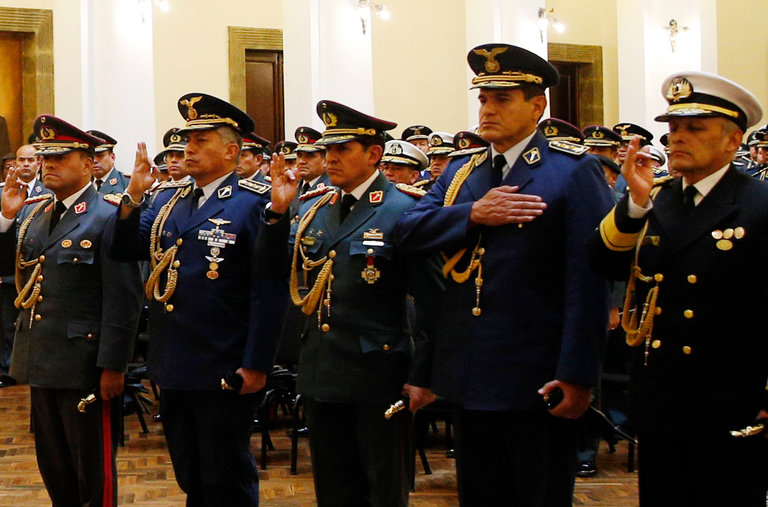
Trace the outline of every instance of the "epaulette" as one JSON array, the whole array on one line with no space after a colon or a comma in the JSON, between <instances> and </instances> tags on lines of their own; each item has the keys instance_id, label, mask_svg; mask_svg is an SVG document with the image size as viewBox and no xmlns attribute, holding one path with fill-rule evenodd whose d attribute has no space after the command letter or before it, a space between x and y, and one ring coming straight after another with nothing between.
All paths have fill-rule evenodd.
<instances>
[{"instance_id":1,"label":"epaulette","mask_svg":"<svg viewBox=\"0 0 768 507\"><path fill-rule=\"evenodd\" d=\"M41 194L37 196L31 197L26 199L24 202L25 205L40 202L44 200L46 200L53 197L53 195L51 194L45 193L47 194Z\"/></svg>"},{"instance_id":2,"label":"epaulette","mask_svg":"<svg viewBox=\"0 0 768 507\"><path fill-rule=\"evenodd\" d=\"M167 189L172 189L183 188L193 183L194 182L190 179L186 180L174 181L167 181L163 183L156 187L155 191L161 191Z\"/></svg>"},{"instance_id":3,"label":"epaulette","mask_svg":"<svg viewBox=\"0 0 768 507\"><path fill-rule=\"evenodd\" d=\"M429 181L431 180L420 180L416 182L411 186L416 187L418 187L417 188L425 185L431 182Z\"/></svg>"},{"instance_id":4,"label":"epaulette","mask_svg":"<svg viewBox=\"0 0 768 507\"><path fill-rule=\"evenodd\" d=\"M265 194L271 190L271 186L263 183L248 179L240 179L238 182L238 186L245 189L258 194Z\"/></svg>"},{"instance_id":5,"label":"epaulette","mask_svg":"<svg viewBox=\"0 0 768 507\"><path fill-rule=\"evenodd\" d=\"M312 198L317 196L322 195L334 189L334 187L330 185L325 186L319 186L313 190L307 192L300 196L299 199L301 201L305 201Z\"/></svg>"},{"instance_id":6,"label":"epaulette","mask_svg":"<svg viewBox=\"0 0 768 507\"><path fill-rule=\"evenodd\" d=\"M585 154L589 149L589 147L566 141L549 141L549 147L554 150L566 153L577 156L581 156Z\"/></svg>"},{"instance_id":7,"label":"epaulette","mask_svg":"<svg viewBox=\"0 0 768 507\"><path fill-rule=\"evenodd\" d=\"M267 175L265 176L264 177L265 181L269 183L273 182L272 181L272 180L271 176Z\"/></svg>"},{"instance_id":8,"label":"epaulette","mask_svg":"<svg viewBox=\"0 0 768 507\"><path fill-rule=\"evenodd\" d=\"M107 202L116 206L120 206L122 198L122 193L118 193L120 194L104 194L103 199Z\"/></svg>"},{"instance_id":9,"label":"epaulette","mask_svg":"<svg viewBox=\"0 0 768 507\"><path fill-rule=\"evenodd\" d=\"M399 183L395 185L398 190L403 193L415 197L420 198L426 195L426 191L417 187L403 183Z\"/></svg>"},{"instance_id":10,"label":"epaulette","mask_svg":"<svg viewBox=\"0 0 768 507\"><path fill-rule=\"evenodd\" d=\"M656 178L653 179L653 186L658 186L663 185L670 181L674 180L675 178L669 175L664 176Z\"/></svg>"}]
</instances>

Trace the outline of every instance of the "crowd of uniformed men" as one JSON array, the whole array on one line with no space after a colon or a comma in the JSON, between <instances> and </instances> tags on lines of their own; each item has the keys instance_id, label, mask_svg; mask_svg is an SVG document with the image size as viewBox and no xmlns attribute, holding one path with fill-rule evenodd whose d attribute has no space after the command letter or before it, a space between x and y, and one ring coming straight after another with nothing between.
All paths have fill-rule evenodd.
<instances>
[{"instance_id":1,"label":"crowd of uniformed men","mask_svg":"<svg viewBox=\"0 0 768 507\"><path fill-rule=\"evenodd\" d=\"M160 416L177 480L192 506L258 505L258 476L249 443L253 418L278 349L297 350L298 392L304 396L317 504L332 506L391 506L408 504L407 451L410 413L438 399L452 407L461 505L571 505L575 475L594 476L596 443L579 419L598 400L602 363L620 373L631 363L629 408L601 396L613 423L638 436L641 505L766 505L768 441L758 435L768 411L768 345L759 310L768 300L768 186L761 182L768 167L768 130L758 130L742 145L743 133L761 120L761 106L746 89L719 76L694 72L671 75L661 87L669 106L657 119L670 125L658 149L649 131L630 122L580 129L557 118L541 119L548 103L544 92L560 80L554 66L520 47L489 43L472 49L467 56L479 102L479 125L454 135L414 124L394 140L396 125L326 99L316 105L326 130L298 127L294 140L275 144L254 133L254 120L231 104L205 93L189 93L177 101L185 125L164 134L164 150L152 159L140 142L130 179L115 168L114 139L100 130L83 131L52 115L38 116L29 143L5 158L0 225L3 385L29 383L39 467L54 506L117 504L115 457L124 369L132 354L143 301L149 303L149 376L161 389ZM409 409L384 416L390 405L402 398Z\"/></svg>"}]
</instances>

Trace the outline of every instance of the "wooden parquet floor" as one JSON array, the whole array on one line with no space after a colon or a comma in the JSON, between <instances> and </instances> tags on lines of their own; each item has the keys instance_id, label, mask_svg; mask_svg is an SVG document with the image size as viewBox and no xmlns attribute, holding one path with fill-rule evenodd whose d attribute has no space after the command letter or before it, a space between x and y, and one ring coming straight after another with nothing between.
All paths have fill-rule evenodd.
<instances>
[{"instance_id":1,"label":"wooden parquet floor","mask_svg":"<svg viewBox=\"0 0 768 507\"><path fill-rule=\"evenodd\" d=\"M154 507L184 506L185 498L175 482L172 467L165 446L161 425L147 416L150 433L142 435L136 415L126 416L126 443L118 452L119 488L119 505ZM50 502L37 469L33 438L29 431L29 390L26 385L0 389L0 506L48 506ZM292 476L289 471L290 442L285 430L278 429L273 432L274 451L269 451L268 468L260 472L261 505L268 506L301 507L315 505L307 440L300 438L298 475ZM620 444L615 455L602 448L598 456L599 476L587 479L577 479L573 505L624 507L637 506L636 473L626 473L627 446ZM456 506L457 502L454 460L446 457L440 435L429 435L427 455L434 474L428 476L424 474L421 464L417 463L416 490L411 496L411 505L418 507ZM255 434L252 440L253 453L258 457L260 452L260 438Z\"/></svg>"}]
</instances>

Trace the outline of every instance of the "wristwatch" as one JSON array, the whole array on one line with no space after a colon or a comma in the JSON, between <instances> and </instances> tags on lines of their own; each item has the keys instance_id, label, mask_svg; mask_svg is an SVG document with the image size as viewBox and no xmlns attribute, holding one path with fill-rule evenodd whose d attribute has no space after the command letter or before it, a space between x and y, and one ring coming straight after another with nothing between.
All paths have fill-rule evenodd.
<instances>
[{"instance_id":1,"label":"wristwatch","mask_svg":"<svg viewBox=\"0 0 768 507\"><path fill-rule=\"evenodd\" d=\"M285 214L278 213L272 210L272 202L268 202L264 209L264 218L268 221L272 219L279 220Z\"/></svg>"},{"instance_id":2,"label":"wristwatch","mask_svg":"<svg viewBox=\"0 0 768 507\"><path fill-rule=\"evenodd\" d=\"M125 192L121 198L121 204L127 208L132 209L138 208L144 203L144 199L143 195L140 202L135 202L132 198L129 193Z\"/></svg>"}]
</instances>

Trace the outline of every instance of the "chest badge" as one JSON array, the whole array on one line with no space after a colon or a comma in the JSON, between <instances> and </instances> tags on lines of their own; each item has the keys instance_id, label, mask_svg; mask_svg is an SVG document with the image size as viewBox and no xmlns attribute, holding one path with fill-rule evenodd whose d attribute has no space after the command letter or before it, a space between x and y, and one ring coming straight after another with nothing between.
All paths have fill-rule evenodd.
<instances>
[{"instance_id":1,"label":"chest badge","mask_svg":"<svg viewBox=\"0 0 768 507\"><path fill-rule=\"evenodd\" d=\"M380 278L381 274L379 270L375 267L374 262L375 258L374 253L375 252L372 248L368 248L366 252L366 266L361 273L361 278L368 284L373 284Z\"/></svg>"},{"instance_id":2,"label":"chest badge","mask_svg":"<svg viewBox=\"0 0 768 507\"><path fill-rule=\"evenodd\" d=\"M72 241L68 239L66 239L61 242L61 247L63 248L67 248L71 247L72 243Z\"/></svg>"},{"instance_id":3,"label":"chest badge","mask_svg":"<svg viewBox=\"0 0 768 507\"><path fill-rule=\"evenodd\" d=\"M92 247L92 242L89 240L85 239L80 242L80 246L85 249L88 249Z\"/></svg>"},{"instance_id":4,"label":"chest badge","mask_svg":"<svg viewBox=\"0 0 768 507\"><path fill-rule=\"evenodd\" d=\"M198 240L205 241L207 242L207 246L222 248L235 243L236 238L236 234L228 233L220 227L231 223L231 221L217 218L209 218L208 220L216 226L212 229L208 230L198 230Z\"/></svg>"},{"instance_id":5,"label":"chest badge","mask_svg":"<svg viewBox=\"0 0 768 507\"><path fill-rule=\"evenodd\" d=\"M722 230L714 230L711 232L712 238L716 240L715 247L722 251L728 251L732 249L734 245L733 240L741 240L746 234L744 227L737 227L735 228L729 228Z\"/></svg>"}]
</instances>

